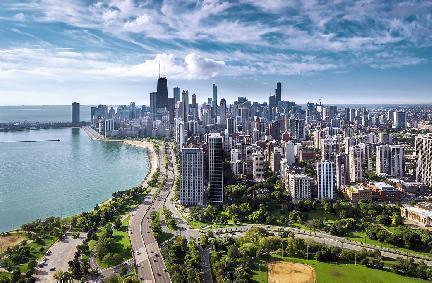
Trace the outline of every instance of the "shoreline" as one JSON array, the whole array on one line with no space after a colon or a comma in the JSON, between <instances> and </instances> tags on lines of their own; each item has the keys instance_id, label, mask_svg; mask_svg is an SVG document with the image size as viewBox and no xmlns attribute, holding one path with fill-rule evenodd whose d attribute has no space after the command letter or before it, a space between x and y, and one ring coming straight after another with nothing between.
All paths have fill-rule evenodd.
<instances>
[{"instance_id":1,"label":"shoreline","mask_svg":"<svg viewBox=\"0 0 432 283\"><path fill-rule=\"evenodd\" d=\"M136 147L144 149L148 155L148 159L149 169L143 179L135 186L145 187L149 179L155 172L158 166L157 167L158 162L156 152L155 152L153 143L146 141L122 140L124 141L119 141L127 145ZM19 231L20 227L15 229L8 230L0 232L0 236ZM112 197L97 204L100 206L112 201ZM72 215L60 217L63 219L69 218L79 214L74 214ZM95 140L98 141L103 141L101 140ZM92 138L89 136L90 140ZM92 211L92 209L88 211Z\"/></svg>"},{"instance_id":2,"label":"shoreline","mask_svg":"<svg viewBox=\"0 0 432 283\"><path fill-rule=\"evenodd\" d=\"M140 186L143 187L147 184L149 177L155 173L158 166L157 167L158 162L156 152L155 152L153 143L152 143L148 141L142 141L124 140L123 143L130 146L134 146L140 148L141 148L147 151L149 164L149 169L146 175L142 181L141 180Z\"/></svg>"}]
</instances>

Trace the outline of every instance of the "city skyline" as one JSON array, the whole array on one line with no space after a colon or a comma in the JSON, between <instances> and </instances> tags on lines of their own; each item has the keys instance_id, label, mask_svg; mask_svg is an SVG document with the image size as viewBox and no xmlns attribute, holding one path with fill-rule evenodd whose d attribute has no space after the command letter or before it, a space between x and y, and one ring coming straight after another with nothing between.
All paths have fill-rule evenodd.
<instances>
[{"instance_id":1,"label":"city skyline","mask_svg":"<svg viewBox=\"0 0 432 283\"><path fill-rule=\"evenodd\" d=\"M121 105L129 101L149 105L149 93L156 90L155 80L159 71L168 78L168 89L170 98L175 85L196 95L199 104L212 96L212 83L218 85L218 96L232 102L238 96L245 96L254 101L267 101L262 98L273 94L276 81L282 82L282 99L300 103L324 101L333 104L401 104L431 103L429 72L431 68L431 3L424 1L402 1L396 4L383 1L373 3L341 1L335 4L321 4L314 1L273 1L263 4L259 1L245 0L229 2L213 1L192 2L184 1L143 2L139 1L71 1L60 6L51 0L7 1L0 3L0 105L66 105L75 100L84 105L94 105L102 102L112 105Z\"/></svg>"}]
</instances>

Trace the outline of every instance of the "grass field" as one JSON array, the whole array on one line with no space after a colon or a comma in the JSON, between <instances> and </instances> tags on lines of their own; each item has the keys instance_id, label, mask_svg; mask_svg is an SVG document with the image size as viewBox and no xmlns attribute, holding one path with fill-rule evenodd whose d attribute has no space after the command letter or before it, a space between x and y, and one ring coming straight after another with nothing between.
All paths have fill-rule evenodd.
<instances>
[{"instance_id":1,"label":"grass field","mask_svg":"<svg viewBox=\"0 0 432 283\"><path fill-rule=\"evenodd\" d=\"M8 248L13 247L17 245L26 239L25 235L18 233L13 232L3 236L0 236L0 254L6 251Z\"/></svg>"},{"instance_id":2,"label":"grass field","mask_svg":"<svg viewBox=\"0 0 432 283\"><path fill-rule=\"evenodd\" d=\"M128 228L130 217L129 216L123 220L122 224L119 229L113 229L113 238L115 242L114 246L111 252L122 256L122 263L132 257L131 242L128 233ZM110 265L96 257L97 264L102 268L106 268L110 267ZM96 241L91 241L89 244L89 248L92 249L96 245ZM101 230L98 234L99 235L103 234ZM105 229L107 228L102 228Z\"/></svg>"},{"instance_id":3,"label":"grass field","mask_svg":"<svg viewBox=\"0 0 432 283\"><path fill-rule=\"evenodd\" d=\"M317 283L369 283L397 283L401 282L408 283L425 283L429 281L402 276L394 273L380 270L371 269L361 265L347 264L325 263L314 260L307 260L287 257L273 256L272 260L281 260L281 259L292 262L307 264L313 267L317 274ZM263 268L265 263L261 260L261 271L258 270L258 265L255 265L252 279L254 282L267 283L267 268Z\"/></svg>"}]
</instances>

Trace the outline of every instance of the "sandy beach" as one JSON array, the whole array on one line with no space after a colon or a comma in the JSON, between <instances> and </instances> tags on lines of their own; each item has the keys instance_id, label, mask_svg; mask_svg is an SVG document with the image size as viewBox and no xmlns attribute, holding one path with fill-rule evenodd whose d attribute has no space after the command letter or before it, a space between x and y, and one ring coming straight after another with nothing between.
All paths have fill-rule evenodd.
<instances>
[{"instance_id":1,"label":"sandy beach","mask_svg":"<svg viewBox=\"0 0 432 283\"><path fill-rule=\"evenodd\" d=\"M150 163L150 169L147 174L146 176L141 183L141 186L145 187L150 176L152 176L155 172L158 166L158 163L157 156L154 149L153 143L146 141L141 141L125 140L124 143L128 145L139 147L147 150L148 152L149 159Z\"/></svg>"}]
</instances>

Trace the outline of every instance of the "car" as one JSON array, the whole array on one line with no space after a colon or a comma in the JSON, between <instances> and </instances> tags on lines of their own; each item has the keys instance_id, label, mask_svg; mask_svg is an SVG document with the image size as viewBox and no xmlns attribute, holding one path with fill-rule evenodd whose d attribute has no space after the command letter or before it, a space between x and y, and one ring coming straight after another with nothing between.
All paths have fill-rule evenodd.
<instances>
[{"instance_id":1,"label":"car","mask_svg":"<svg viewBox=\"0 0 432 283\"><path fill-rule=\"evenodd\" d=\"M154 258L154 262L157 262L156 258L155 260Z\"/></svg>"},{"instance_id":2,"label":"car","mask_svg":"<svg viewBox=\"0 0 432 283\"><path fill-rule=\"evenodd\" d=\"M55 271L56 269L56 267L52 267L51 266L50 271Z\"/></svg>"},{"instance_id":3,"label":"car","mask_svg":"<svg viewBox=\"0 0 432 283\"><path fill-rule=\"evenodd\" d=\"M156 257L159 257L159 254L155 254Z\"/></svg>"},{"instance_id":4,"label":"car","mask_svg":"<svg viewBox=\"0 0 432 283\"><path fill-rule=\"evenodd\" d=\"M157 275L160 276L162 275L158 272Z\"/></svg>"}]
</instances>

